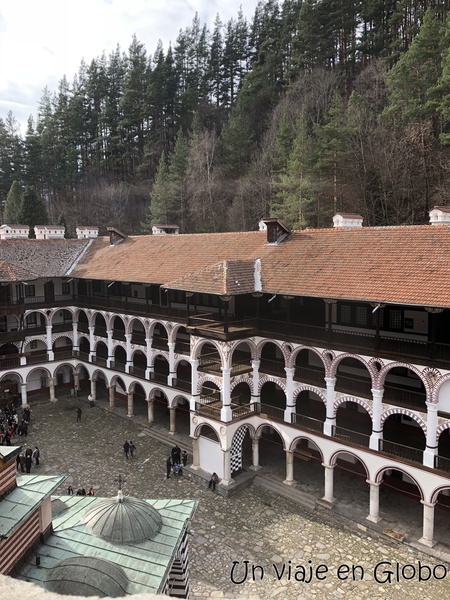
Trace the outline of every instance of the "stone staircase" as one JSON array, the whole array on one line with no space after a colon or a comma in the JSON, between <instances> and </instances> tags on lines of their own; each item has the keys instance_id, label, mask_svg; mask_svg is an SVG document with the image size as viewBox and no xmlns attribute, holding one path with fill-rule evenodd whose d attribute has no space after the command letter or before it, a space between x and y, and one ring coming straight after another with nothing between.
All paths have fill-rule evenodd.
<instances>
[{"instance_id":1,"label":"stone staircase","mask_svg":"<svg viewBox=\"0 0 450 600\"><path fill-rule=\"evenodd\" d=\"M278 479L262 471L257 474L253 481L253 485L262 487L273 493L284 497L294 502L311 511L315 511L317 508L317 500L312 496L296 488L296 485L291 486L285 485Z\"/></svg>"}]
</instances>

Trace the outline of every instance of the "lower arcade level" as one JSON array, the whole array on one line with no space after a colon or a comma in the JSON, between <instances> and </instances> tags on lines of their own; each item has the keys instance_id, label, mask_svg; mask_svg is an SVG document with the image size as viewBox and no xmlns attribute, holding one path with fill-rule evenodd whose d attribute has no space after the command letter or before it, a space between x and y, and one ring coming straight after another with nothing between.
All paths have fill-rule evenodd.
<instances>
[{"instance_id":1,"label":"lower arcade level","mask_svg":"<svg viewBox=\"0 0 450 600\"><path fill-rule=\"evenodd\" d=\"M192 469L219 473L221 485L231 489L242 471L269 471L285 486L297 486L330 508L337 502L346 504L350 509L353 501L366 506L366 518L374 523L386 518L391 504L405 503L405 507L410 507L420 533L420 543L432 547L437 541L446 543L444 534L450 527L450 479L445 458L450 459L449 429L441 427L437 459L433 466L428 465L426 457L427 433L405 411L384 415L382 430L374 433L373 418L368 423L355 397L335 405L334 424L327 429L327 402L317 401L320 391L304 390L298 395L296 409L288 412L283 387L267 380L268 388L261 387L258 401L240 405L231 411L231 419L221 410L214 409L214 402L201 403L202 394L193 394L174 385L163 384L153 380L143 380L132 373L118 372L113 369L72 357L56 357L44 364L24 366L1 374L2 402L16 402L17 406L28 404L35 396L44 394L54 403L67 401L75 395L89 396L107 408L124 410L129 418L138 414L147 426L157 424L164 427L169 435L178 432L189 434L192 440ZM410 441L414 432L417 439L413 453L397 442L403 439Z\"/></svg>"}]
</instances>

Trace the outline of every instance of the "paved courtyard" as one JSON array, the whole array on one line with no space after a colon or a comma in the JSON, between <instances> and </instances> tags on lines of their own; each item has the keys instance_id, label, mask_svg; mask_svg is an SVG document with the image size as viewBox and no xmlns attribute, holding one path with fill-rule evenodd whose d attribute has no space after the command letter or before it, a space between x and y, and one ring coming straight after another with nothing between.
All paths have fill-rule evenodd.
<instances>
[{"instance_id":1,"label":"paved courtyard","mask_svg":"<svg viewBox=\"0 0 450 600\"><path fill-rule=\"evenodd\" d=\"M191 525L190 553L192 599L249 597L253 600L277 597L285 599L391 599L430 600L439 599L450 593L450 566L434 568L438 561L411 548L383 538L378 540L358 531L343 518L331 513L311 513L286 499L256 486L248 488L233 498L226 499L188 477L165 480L165 463L174 441L167 435L169 446L157 440L136 419L130 420L99 407L89 408L87 402L61 399L57 402L32 403L32 419L26 444L33 447L37 444L41 451L41 464L31 471L42 474L65 474L69 476L59 493L64 494L68 486L94 488L97 496L114 496L118 490L116 480L119 474L125 478L124 493L138 497L153 498L194 498L200 501ZM138 449L135 457L126 461L122 447L125 439L132 440ZM76 409L79 404L83 411L81 423L76 423ZM404 565L414 565L416 573Z\"/></svg>"}]
</instances>

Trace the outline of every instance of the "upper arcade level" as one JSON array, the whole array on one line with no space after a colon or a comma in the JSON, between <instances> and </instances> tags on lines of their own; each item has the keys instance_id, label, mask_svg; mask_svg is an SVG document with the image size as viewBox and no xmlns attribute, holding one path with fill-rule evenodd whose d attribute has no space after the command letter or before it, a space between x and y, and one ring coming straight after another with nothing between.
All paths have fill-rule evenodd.
<instances>
[{"instance_id":1,"label":"upper arcade level","mask_svg":"<svg viewBox=\"0 0 450 600\"><path fill-rule=\"evenodd\" d=\"M450 369L450 346L446 334L450 327L450 312L441 308L336 300L329 298L313 298L257 293L228 296L194 293L165 289L159 285L66 278L41 279L15 284L1 284L0 289L0 346L8 342L23 340L29 335L36 335L38 326L45 332L44 324L28 317L31 312L68 307L106 311L115 314L161 319L182 324L190 335L227 342L256 336L328 349L423 364L438 368ZM95 334L107 335L99 331Z\"/></svg>"}]
</instances>

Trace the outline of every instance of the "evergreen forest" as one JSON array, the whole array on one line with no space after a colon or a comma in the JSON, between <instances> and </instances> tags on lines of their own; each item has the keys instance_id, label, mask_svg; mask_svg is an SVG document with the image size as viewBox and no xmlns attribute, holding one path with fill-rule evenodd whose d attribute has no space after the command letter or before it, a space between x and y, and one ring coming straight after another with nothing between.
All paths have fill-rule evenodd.
<instances>
[{"instance_id":1,"label":"evergreen forest","mask_svg":"<svg viewBox=\"0 0 450 600\"><path fill-rule=\"evenodd\" d=\"M226 23L217 15L210 30L195 14L191 24L181 30L172 48L158 43L152 53L134 36L127 51L118 49L81 65L72 82L63 76L56 91L45 88L35 116L30 116L24 135L12 111L0 123L0 215L3 223L63 223L72 236L76 225L99 226L102 234L111 224L127 234L150 233L152 224L178 224L181 233L256 230L260 217L279 217L289 228L331 227L333 214L339 211L362 214L366 226L428 223L428 212L434 205L450 205L450 0L267 0L259 2L250 20L241 11Z\"/></svg>"}]
</instances>

